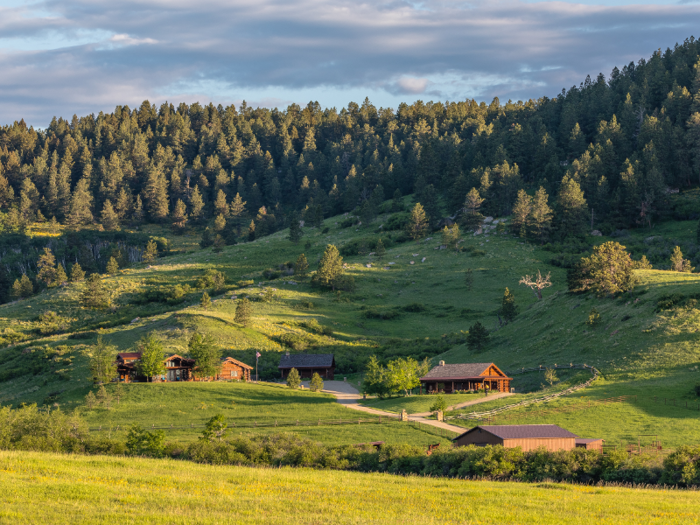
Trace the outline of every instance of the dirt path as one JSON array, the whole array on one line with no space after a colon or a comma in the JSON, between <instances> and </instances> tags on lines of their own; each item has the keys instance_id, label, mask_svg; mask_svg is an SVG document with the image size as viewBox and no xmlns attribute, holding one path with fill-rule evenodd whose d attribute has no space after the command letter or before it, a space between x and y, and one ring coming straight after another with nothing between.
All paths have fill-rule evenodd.
<instances>
[{"instance_id":1,"label":"dirt path","mask_svg":"<svg viewBox=\"0 0 700 525\"><path fill-rule=\"evenodd\" d=\"M339 403L351 409L375 415L385 416L393 418L397 418L397 414L366 407L360 405L359 401L362 397L360 393L351 385L345 382L339 381L325 381L323 391L334 395ZM423 423L434 427L452 431L462 434L466 429L456 426L434 420L426 419L420 414L409 415L409 420ZM489 401L495 397L489 396ZM424 415L430 415L429 412Z\"/></svg>"},{"instance_id":2,"label":"dirt path","mask_svg":"<svg viewBox=\"0 0 700 525\"><path fill-rule=\"evenodd\" d=\"M451 411L463 408L469 406L486 402L492 401L504 397L512 395L504 392L504 393L491 394L487 396L478 398L478 399L467 401L448 407L446 411ZM432 413L428 412L418 413L412 414L412 416L418 416L423 417L428 416Z\"/></svg>"}]
</instances>

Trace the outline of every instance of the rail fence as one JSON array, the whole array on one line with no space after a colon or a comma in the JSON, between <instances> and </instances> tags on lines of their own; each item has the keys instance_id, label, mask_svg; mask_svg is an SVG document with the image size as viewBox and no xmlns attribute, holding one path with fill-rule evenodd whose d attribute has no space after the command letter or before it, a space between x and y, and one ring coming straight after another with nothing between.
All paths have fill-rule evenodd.
<instances>
[{"instance_id":1,"label":"rail fence","mask_svg":"<svg viewBox=\"0 0 700 525\"><path fill-rule=\"evenodd\" d=\"M596 368L585 364L571 364L568 366L559 366L555 364L552 368L557 370L566 369L584 369L590 371L592 376L589 380L556 393L511 404L498 407L488 411L471 413L445 417L445 420L465 419L466 420L482 420L490 418L500 413L534 404L545 403L580 390L589 386L598 378L599 372ZM509 375L515 375L537 371L545 371L547 367L538 366L540 367L526 368L505 372Z\"/></svg>"}]
</instances>

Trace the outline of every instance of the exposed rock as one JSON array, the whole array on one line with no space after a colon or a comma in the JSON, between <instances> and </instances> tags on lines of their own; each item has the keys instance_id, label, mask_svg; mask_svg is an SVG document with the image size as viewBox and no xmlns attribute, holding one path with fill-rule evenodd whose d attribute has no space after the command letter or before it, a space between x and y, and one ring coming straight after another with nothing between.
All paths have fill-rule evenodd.
<instances>
[{"instance_id":1,"label":"exposed rock","mask_svg":"<svg viewBox=\"0 0 700 525\"><path fill-rule=\"evenodd\" d=\"M591 233L592 236L602 236L602 233L598 230L593 230Z\"/></svg>"},{"instance_id":2,"label":"exposed rock","mask_svg":"<svg viewBox=\"0 0 700 525\"><path fill-rule=\"evenodd\" d=\"M493 222L493 217L489 216L487 217L485 217L483 222L486 224Z\"/></svg>"}]
</instances>

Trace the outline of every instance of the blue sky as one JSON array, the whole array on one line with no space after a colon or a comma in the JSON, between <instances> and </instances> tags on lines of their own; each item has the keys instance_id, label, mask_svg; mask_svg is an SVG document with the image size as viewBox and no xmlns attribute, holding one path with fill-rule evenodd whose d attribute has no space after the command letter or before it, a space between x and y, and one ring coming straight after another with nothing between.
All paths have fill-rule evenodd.
<instances>
[{"instance_id":1,"label":"blue sky","mask_svg":"<svg viewBox=\"0 0 700 525\"><path fill-rule=\"evenodd\" d=\"M116 105L138 106L145 98L152 102L213 102L285 107L292 102L304 104L311 100L339 108L368 96L376 106L398 106L400 102L476 99L489 101L496 95L503 101L552 96L602 71L607 77L614 66L620 67L689 38L700 25L700 1L640 1L428 0L418 1L394 0L77 0L46 1L0 0L0 125L22 118L29 123L44 128L54 115L66 117L113 110Z\"/></svg>"}]
</instances>

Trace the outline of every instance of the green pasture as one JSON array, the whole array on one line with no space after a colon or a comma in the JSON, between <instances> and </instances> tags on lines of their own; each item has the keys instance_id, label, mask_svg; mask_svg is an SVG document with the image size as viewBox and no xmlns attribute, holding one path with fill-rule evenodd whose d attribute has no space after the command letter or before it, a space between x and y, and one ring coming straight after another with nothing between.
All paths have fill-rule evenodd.
<instances>
[{"instance_id":1,"label":"green pasture","mask_svg":"<svg viewBox=\"0 0 700 525\"><path fill-rule=\"evenodd\" d=\"M82 523L112 524L133 523L232 523L367 524L476 524L493 522L532 524L629 523L688 524L700 521L700 499L695 491L634 489L545 483L535 484L489 482L444 479L285 468L279 469L201 465L174 460L155 460L119 457L88 457L2 451L0 457L0 522L9 524Z\"/></svg>"}]
</instances>

